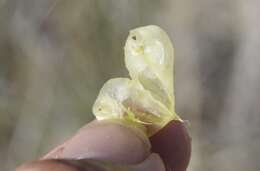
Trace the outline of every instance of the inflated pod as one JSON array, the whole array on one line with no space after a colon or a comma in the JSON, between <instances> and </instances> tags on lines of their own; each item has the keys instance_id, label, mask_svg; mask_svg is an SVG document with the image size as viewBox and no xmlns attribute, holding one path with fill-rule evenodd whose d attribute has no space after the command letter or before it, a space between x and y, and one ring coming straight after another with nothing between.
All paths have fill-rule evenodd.
<instances>
[{"instance_id":1,"label":"inflated pod","mask_svg":"<svg viewBox=\"0 0 260 171\"><path fill-rule=\"evenodd\" d=\"M121 121L125 124L128 124L139 129L150 138L152 146L152 151L160 154L166 165L175 171L182 171L186 170L190 157L191 145L191 141L187 131L182 121L175 111L174 84L174 76L173 72L174 60L174 52L171 41L165 32L159 26L150 25L131 30L125 45L125 64L129 72L130 78L114 78L107 81L102 88L93 107L93 112L98 120L102 120L107 119ZM163 144L165 145L159 148Z\"/></svg>"}]
</instances>

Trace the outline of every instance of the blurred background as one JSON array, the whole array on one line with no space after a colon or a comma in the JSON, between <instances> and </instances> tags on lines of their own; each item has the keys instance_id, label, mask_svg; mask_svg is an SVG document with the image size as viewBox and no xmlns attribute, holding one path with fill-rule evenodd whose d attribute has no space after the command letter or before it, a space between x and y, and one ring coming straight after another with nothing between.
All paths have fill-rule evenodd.
<instances>
[{"instance_id":1,"label":"blurred background","mask_svg":"<svg viewBox=\"0 0 260 171\"><path fill-rule=\"evenodd\" d=\"M190 122L189 128L193 141L192 159L188 171L256 171L260 169L260 59L259 55L260 51L260 1L254 0L167 0L84 0L0 0L0 170L13 170L17 164L39 157L55 146L72 135L75 131L94 118L91 109L98 92L105 81L113 77L127 77L128 73L124 65L123 52L124 43L130 29L144 25L155 24L160 26L167 32L174 43L175 51L175 86L177 111L182 118Z\"/></svg>"}]
</instances>

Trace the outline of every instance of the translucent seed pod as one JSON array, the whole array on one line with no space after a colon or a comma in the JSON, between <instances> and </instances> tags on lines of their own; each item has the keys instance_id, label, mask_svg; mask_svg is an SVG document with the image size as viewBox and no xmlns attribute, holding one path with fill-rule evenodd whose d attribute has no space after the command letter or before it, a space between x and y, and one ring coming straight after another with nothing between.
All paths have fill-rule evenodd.
<instances>
[{"instance_id":1,"label":"translucent seed pod","mask_svg":"<svg viewBox=\"0 0 260 171\"><path fill-rule=\"evenodd\" d=\"M171 120L181 120L175 112L174 105L173 70L173 47L167 35L162 29L157 26L145 26L130 31L130 32L125 45L125 64L129 72L131 78L115 78L107 81L102 88L93 107L93 112L98 120L108 119L113 120L119 120L123 121L127 124L137 125L141 125L147 135L151 136L164 126Z\"/></svg>"}]
</instances>

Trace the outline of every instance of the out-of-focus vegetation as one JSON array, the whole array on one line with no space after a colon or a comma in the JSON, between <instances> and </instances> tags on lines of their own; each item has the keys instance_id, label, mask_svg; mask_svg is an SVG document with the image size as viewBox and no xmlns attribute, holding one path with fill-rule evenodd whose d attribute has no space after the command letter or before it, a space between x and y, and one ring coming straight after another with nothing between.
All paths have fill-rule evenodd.
<instances>
[{"instance_id":1,"label":"out-of-focus vegetation","mask_svg":"<svg viewBox=\"0 0 260 171\"><path fill-rule=\"evenodd\" d=\"M260 107L259 103L260 99L260 47L259 12L260 3L256 0L215 0L211 1L201 0L164 0L160 1L152 0L106 0L102 1L92 0L0 0L0 170L13 170L17 164L39 157L45 153L51 148L70 136L79 128L93 118L91 108L100 88L106 80L112 77L127 76L123 60L123 46L129 30L142 25L155 24L160 26L170 35L175 47L175 76L176 104L177 112L185 119L190 121L189 127L193 140L193 150L190 171L214 171L225 170L230 171L259 170L260 142Z\"/></svg>"}]
</instances>

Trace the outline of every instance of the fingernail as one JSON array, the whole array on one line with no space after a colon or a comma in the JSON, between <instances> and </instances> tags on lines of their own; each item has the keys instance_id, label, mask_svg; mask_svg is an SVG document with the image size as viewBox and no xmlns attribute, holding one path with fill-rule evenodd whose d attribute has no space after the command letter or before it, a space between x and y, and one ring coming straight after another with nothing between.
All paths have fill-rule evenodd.
<instances>
[{"instance_id":1,"label":"fingernail","mask_svg":"<svg viewBox=\"0 0 260 171\"><path fill-rule=\"evenodd\" d=\"M119 120L105 120L107 121L103 120L105 121L99 121L102 125L102 123L113 124L119 124L119 125L128 129L134 133L144 144L145 148L150 151L151 146L150 141L148 138L148 135L147 137L146 132L144 132L141 128L136 126L136 125L127 124L126 122Z\"/></svg>"}]
</instances>

